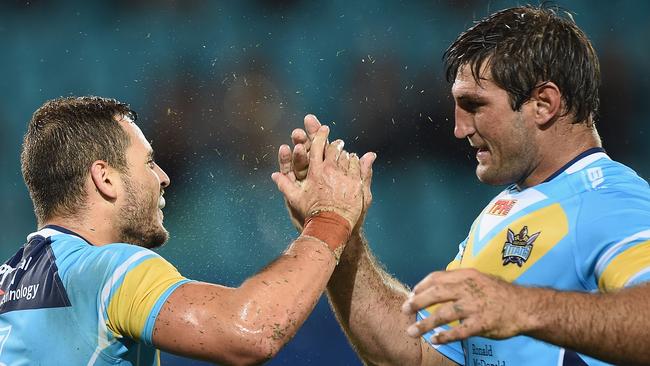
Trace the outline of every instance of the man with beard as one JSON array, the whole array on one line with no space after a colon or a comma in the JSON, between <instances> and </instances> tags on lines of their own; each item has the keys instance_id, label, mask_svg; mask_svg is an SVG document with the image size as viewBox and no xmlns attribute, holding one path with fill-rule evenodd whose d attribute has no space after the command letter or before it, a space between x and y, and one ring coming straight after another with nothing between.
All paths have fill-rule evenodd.
<instances>
[{"instance_id":1,"label":"man with beard","mask_svg":"<svg viewBox=\"0 0 650 366\"><path fill-rule=\"evenodd\" d=\"M483 183L509 186L482 210L446 271L432 272L411 291L387 274L375 260L361 231L355 230L328 285L328 296L339 321L363 361L375 365L604 365L609 364L650 365L650 284L650 190L647 183L629 168L608 158L595 127L600 79L599 62L590 42L570 17L561 17L559 10L526 6L502 10L479 22L458 37L445 54L448 80L453 81L452 92L455 102L455 136L476 148L477 176ZM280 171L294 170L289 178L300 180L309 162L310 138L321 125L312 115L305 118L305 130L293 131L294 151L283 145L279 150ZM297 224L302 220L295 210L291 212ZM372 195L364 193L367 209ZM409 243L391 243L407 247Z\"/></svg>"},{"instance_id":2,"label":"man with beard","mask_svg":"<svg viewBox=\"0 0 650 366\"><path fill-rule=\"evenodd\" d=\"M170 185L169 177L154 161L152 148L135 123L135 115L128 106L115 100L95 97L71 98L48 101L34 113L25 136L21 158L23 175L33 201L39 229L17 253L0 267L0 362L7 364L88 365L159 365L159 349L189 357L227 364L256 364L271 358L297 331L317 302L359 217L362 207L362 174L369 173L369 165L354 155L343 154L340 140L326 145L329 129L320 128L314 140L309 175L302 184L294 183L278 172L271 176L299 214L306 218L304 231L277 260L236 288L188 280L160 256L150 250L163 244L169 236L163 225L164 189Z\"/></svg>"}]
</instances>

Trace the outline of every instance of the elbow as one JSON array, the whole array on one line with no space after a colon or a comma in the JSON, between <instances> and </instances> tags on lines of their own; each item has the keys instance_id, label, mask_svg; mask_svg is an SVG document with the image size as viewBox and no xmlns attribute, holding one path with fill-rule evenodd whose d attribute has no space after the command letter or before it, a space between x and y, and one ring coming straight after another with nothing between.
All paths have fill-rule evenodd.
<instances>
[{"instance_id":1,"label":"elbow","mask_svg":"<svg viewBox=\"0 0 650 366\"><path fill-rule=\"evenodd\" d=\"M271 325L266 325L261 332L252 337L248 341L246 365L255 365L264 363L275 357L290 338L287 334L282 331L279 324L277 323Z\"/></svg>"},{"instance_id":2,"label":"elbow","mask_svg":"<svg viewBox=\"0 0 650 366\"><path fill-rule=\"evenodd\" d=\"M270 360L275 357L283 345L273 341L270 342L264 341L256 343L256 345L247 351L246 359L242 361L241 365L259 365L264 363Z\"/></svg>"},{"instance_id":3,"label":"elbow","mask_svg":"<svg viewBox=\"0 0 650 366\"><path fill-rule=\"evenodd\" d=\"M258 340L254 341L249 342L245 342L248 346L239 348L230 348L226 355L219 355L218 359L209 361L236 366L241 366L260 365L272 359L279 351L283 345L276 342L267 342Z\"/></svg>"}]
</instances>

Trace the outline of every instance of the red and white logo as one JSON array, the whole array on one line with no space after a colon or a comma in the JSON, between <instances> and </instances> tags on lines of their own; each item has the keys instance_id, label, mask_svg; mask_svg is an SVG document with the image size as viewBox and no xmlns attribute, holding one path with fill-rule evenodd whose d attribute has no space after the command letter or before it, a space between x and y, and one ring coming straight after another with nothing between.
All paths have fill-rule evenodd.
<instances>
[{"instance_id":1,"label":"red and white logo","mask_svg":"<svg viewBox=\"0 0 650 366\"><path fill-rule=\"evenodd\" d=\"M516 204L517 200L497 200L494 204L488 211L487 213L491 215L500 216L506 216L514 206Z\"/></svg>"}]
</instances>

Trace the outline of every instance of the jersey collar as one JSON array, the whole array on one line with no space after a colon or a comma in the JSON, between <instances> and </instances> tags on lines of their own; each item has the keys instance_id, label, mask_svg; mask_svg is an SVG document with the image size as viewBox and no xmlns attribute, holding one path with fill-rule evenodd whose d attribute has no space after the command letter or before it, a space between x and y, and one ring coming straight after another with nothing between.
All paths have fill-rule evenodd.
<instances>
[{"instance_id":1,"label":"jersey collar","mask_svg":"<svg viewBox=\"0 0 650 366\"><path fill-rule=\"evenodd\" d=\"M565 171L580 160L590 155L598 153L606 153L602 147L595 147L587 150L583 152L577 156L567 163L554 173L542 182L544 183L548 182L552 180L559 175Z\"/></svg>"},{"instance_id":2,"label":"jersey collar","mask_svg":"<svg viewBox=\"0 0 650 366\"><path fill-rule=\"evenodd\" d=\"M27 237L27 241L30 241L32 237L37 236L42 236L46 238L54 235L64 233L62 234L67 234L75 236L83 240L87 243L94 246L90 241L86 239L82 236L70 230L60 226L56 225L46 225L38 231L31 234Z\"/></svg>"}]
</instances>

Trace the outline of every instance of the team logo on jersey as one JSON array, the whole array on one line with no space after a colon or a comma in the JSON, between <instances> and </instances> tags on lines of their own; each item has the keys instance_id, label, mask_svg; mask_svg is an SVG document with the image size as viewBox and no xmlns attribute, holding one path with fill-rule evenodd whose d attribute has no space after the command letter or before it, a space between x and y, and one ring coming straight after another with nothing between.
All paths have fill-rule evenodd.
<instances>
[{"instance_id":1,"label":"team logo on jersey","mask_svg":"<svg viewBox=\"0 0 650 366\"><path fill-rule=\"evenodd\" d=\"M529 236L527 226L524 226L518 234L516 234L509 228L507 234L507 239L504 245L502 253L503 265L505 266L510 263L514 263L521 267L528 259L533 249L533 245L535 241L541 233L540 231Z\"/></svg>"},{"instance_id":2,"label":"team logo on jersey","mask_svg":"<svg viewBox=\"0 0 650 366\"><path fill-rule=\"evenodd\" d=\"M487 213L491 215L502 216L506 216L514 206L516 204L517 200L497 200L493 205L488 211Z\"/></svg>"}]
</instances>

